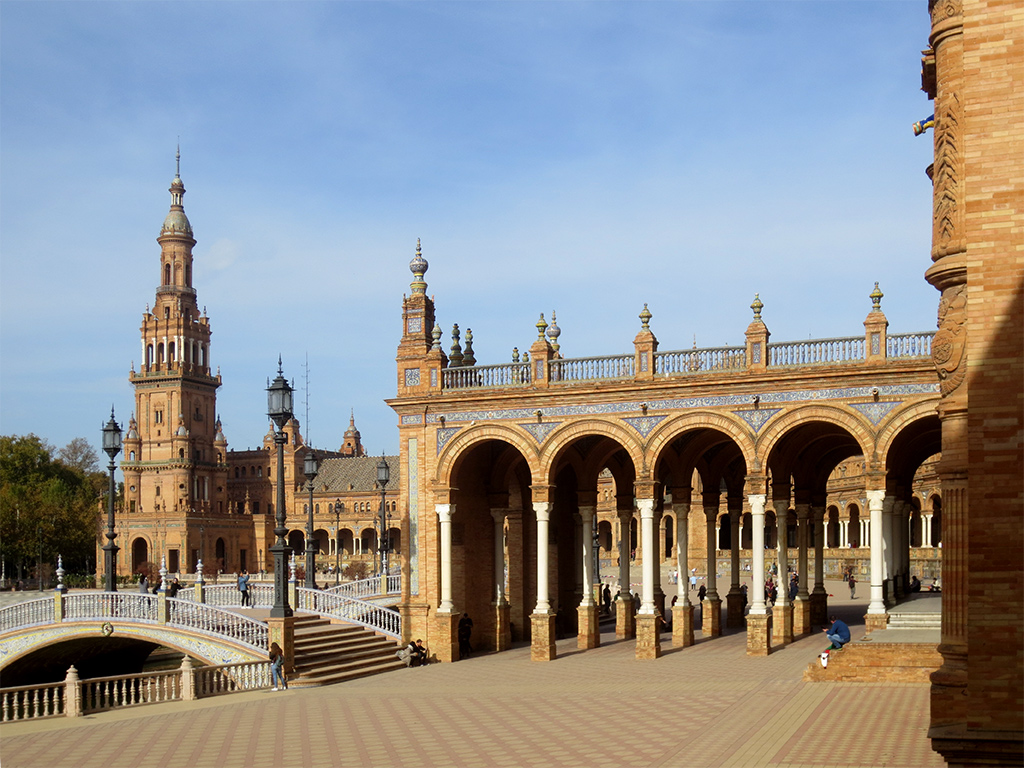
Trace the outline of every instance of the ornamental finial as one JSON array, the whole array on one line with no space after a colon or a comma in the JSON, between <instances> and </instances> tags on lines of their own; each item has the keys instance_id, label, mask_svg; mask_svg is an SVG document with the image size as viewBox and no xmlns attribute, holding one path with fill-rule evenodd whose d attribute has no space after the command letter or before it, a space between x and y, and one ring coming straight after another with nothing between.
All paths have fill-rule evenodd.
<instances>
[{"instance_id":1,"label":"ornamental finial","mask_svg":"<svg viewBox=\"0 0 1024 768\"><path fill-rule=\"evenodd\" d=\"M642 330L649 330L649 323L653 315L649 310L647 303L644 303L643 309L639 315L639 319L641 319L642 325Z\"/></svg>"},{"instance_id":2,"label":"ornamental finial","mask_svg":"<svg viewBox=\"0 0 1024 768\"><path fill-rule=\"evenodd\" d=\"M753 302L750 306L754 313L754 320L757 321L761 320L761 311L764 305L759 298L759 294L755 293L755 298Z\"/></svg>"},{"instance_id":3,"label":"ornamental finial","mask_svg":"<svg viewBox=\"0 0 1024 768\"><path fill-rule=\"evenodd\" d=\"M418 237L415 256L410 262L409 267L414 276L414 280L411 284L410 287L413 294L424 294L427 286L423 277L429 266L427 260L422 256L421 243Z\"/></svg>"},{"instance_id":4,"label":"ornamental finial","mask_svg":"<svg viewBox=\"0 0 1024 768\"><path fill-rule=\"evenodd\" d=\"M538 341L544 341L545 337L545 330L547 329L548 325L544 317L543 313L541 313L540 318L536 324L538 331Z\"/></svg>"},{"instance_id":5,"label":"ornamental finial","mask_svg":"<svg viewBox=\"0 0 1024 768\"><path fill-rule=\"evenodd\" d=\"M879 287L879 283L875 281L874 289L870 295L872 302L872 311L876 312L880 311L880 302L884 295Z\"/></svg>"}]
</instances>

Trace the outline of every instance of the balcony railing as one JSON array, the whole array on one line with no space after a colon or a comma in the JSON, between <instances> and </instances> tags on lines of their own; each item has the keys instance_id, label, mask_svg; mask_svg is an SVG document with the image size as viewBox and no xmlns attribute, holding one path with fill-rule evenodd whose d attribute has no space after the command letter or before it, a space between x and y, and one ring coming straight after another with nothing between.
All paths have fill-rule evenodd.
<instances>
[{"instance_id":1,"label":"balcony railing","mask_svg":"<svg viewBox=\"0 0 1024 768\"><path fill-rule=\"evenodd\" d=\"M863 361L865 357L865 337L847 337L793 342L788 342L768 345L768 363L770 367L790 367L816 365L838 364Z\"/></svg>"},{"instance_id":2,"label":"balcony railing","mask_svg":"<svg viewBox=\"0 0 1024 768\"><path fill-rule=\"evenodd\" d=\"M745 366L745 347L720 347L718 348L696 349L655 353L655 373L661 375L680 375L724 371L742 370Z\"/></svg>"},{"instance_id":3,"label":"balcony railing","mask_svg":"<svg viewBox=\"0 0 1024 768\"><path fill-rule=\"evenodd\" d=\"M570 382L629 378L634 375L634 356L630 354L581 358L559 359L550 361L550 381L563 383Z\"/></svg>"},{"instance_id":4,"label":"balcony railing","mask_svg":"<svg viewBox=\"0 0 1024 768\"><path fill-rule=\"evenodd\" d=\"M886 337L886 352L887 358L918 358L931 356L931 345L935 332L924 332L919 333L892 335Z\"/></svg>"},{"instance_id":5,"label":"balcony railing","mask_svg":"<svg viewBox=\"0 0 1024 768\"><path fill-rule=\"evenodd\" d=\"M443 374L443 388L448 389L499 388L521 386L530 384L530 363L511 363L499 365L458 367L444 369Z\"/></svg>"}]
</instances>

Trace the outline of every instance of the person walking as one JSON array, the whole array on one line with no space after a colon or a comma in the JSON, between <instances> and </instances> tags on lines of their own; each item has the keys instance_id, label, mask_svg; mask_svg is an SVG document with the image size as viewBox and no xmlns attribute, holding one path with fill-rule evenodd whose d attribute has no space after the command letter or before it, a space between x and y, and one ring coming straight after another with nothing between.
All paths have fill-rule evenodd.
<instances>
[{"instance_id":1,"label":"person walking","mask_svg":"<svg viewBox=\"0 0 1024 768\"><path fill-rule=\"evenodd\" d=\"M850 591L850 598L855 600L856 596L856 580L852 571L851 571L848 578L848 584Z\"/></svg>"},{"instance_id":2,"label":"person walking","mask_svg":"<svg viewBox=\"0 0 1024 768\"><path fill-rule=\"evenodd\" d=\"M241 606L249 606L251 605L248 587L250 577L247 571L243 569L238 577L237 586L241 594Z\"/></svg>"},{"instance_id":3,"label":"person walking","mask_svg":"<svg viewBox=\"0 0 1024 768\"><path fill-rule=\"evenodd\" d=\"M270 666L272 681L272 691L287 690L287 680L283 668L284 658L283 651L277 643L273 641L269 650Z\"/></svg>"}]
</instances>

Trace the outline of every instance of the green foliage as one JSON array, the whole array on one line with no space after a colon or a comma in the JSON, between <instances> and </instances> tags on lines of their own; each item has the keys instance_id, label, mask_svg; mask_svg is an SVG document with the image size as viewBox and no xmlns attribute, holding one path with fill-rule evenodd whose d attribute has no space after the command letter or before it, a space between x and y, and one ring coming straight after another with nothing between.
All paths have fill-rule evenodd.
<instances>
[{"instance_id":1,"label":"green foliage","mask_svg":"<svg viewBox=\"0 0 1024 768\"><path fill-rule=\"evenodd\" d=\"M23 436L0 436L0 552L10 568L15 565L34 566L41 550L43 562L55 567L58 553L62 555L65 570L85 571L88 562L95 561L95 543L99 528L99 492L96 472L91 476L79 466L70 466L55 457L54 447L34 434ZM76 449L66 455L79 458L87 467L89 458Z\"/></svg>"}]
</instances>

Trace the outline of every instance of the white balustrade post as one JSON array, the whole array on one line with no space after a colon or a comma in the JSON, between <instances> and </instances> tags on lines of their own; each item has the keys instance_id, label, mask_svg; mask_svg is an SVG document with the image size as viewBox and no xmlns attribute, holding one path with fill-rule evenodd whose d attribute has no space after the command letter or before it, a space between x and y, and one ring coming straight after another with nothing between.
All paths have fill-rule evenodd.
<instances>
[{"instance_id":1,"label":"white balustrade post","mask_svg":"<svg viewBox=\"0 0 1024 768\"><path fill-rule=\"evenodd\" d=\"M65 716L70 717L77 717L82 715L82 695L80 678L75 667L72 665L68 669L64 683Z\"/></svg>"},{"instance_id":2,"label":"white balustrade post","mask_svg":"<svg viewBox=\"0 0 1024 768\"><path fill-rule=\"evenodd\" d=\"M884 615L886 611L884 599L883 520L883 505L885 497L885 490L868 490L867 494L871 528L871 576L870 601L867 614Z\"/></svg>"},{"instance_id":3,"label":"white balustrade post","mask_svg":"<svg viewBox=\"0 0 1024 768\"><path fill-rule=\"evenodd\" d=\"M753 582L749 614L760 615L767 615L767 610L764 594L764 584L766 576L765 557L765 510L766 494L749 494L748 501L751 512L752 538L752 570Z\"/></svg>"},{"instance_id":4,"label":"white balustrade post","mask_svg":"<svg viewBox=\"0 0 1024 768\"><path fill-rule=\"evenodd\" d=\"M537 553L537 602L534 614L551 614L549 591L549 526L552 503L548 502L533 502L537 524L536 531Z\"/></svg>"},{"instance_id":5,"label":"white balustrade post","mask_svg":"<svg viewBox=\"0 0 1024 768\"><path fill-rule=\"evenodd\" d=\"M198 699L198 693L196 689L197 676L195 674L194 665L190 657L186 654L183 658L180 669L181 675L181 693L182 701L192 701Z\"/></svg>"},{"instance_id":6,"label":"white balustrade post","mask_svg":"<svg viewBox=\"0 0 1024 768\"><path fill-rule=\"evenodd\" d=\"M451 523L454 505L450 504L436 504L435 508L439 521L440 527L441 585L440 604L437 612L444 613L452 613L454 609L452 598L452 556Z\"/></svg>"}]
</instances>

